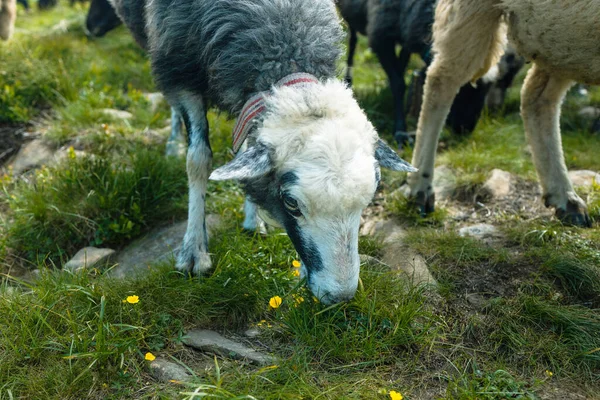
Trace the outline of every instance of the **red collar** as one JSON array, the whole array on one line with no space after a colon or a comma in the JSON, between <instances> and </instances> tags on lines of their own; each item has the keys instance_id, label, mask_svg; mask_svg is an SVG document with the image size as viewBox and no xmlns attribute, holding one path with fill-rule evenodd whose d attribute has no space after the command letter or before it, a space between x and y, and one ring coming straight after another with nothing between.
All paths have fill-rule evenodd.
<instances>
[{"instance_id":1,"label":"red collar","mask_svg":"<svg viewBox=\"0 0 600 400\"><path fill-rule=\"evenodd\" d=\"M264 91L258 93L250 98L243 107L239 115L232 134L233 144L233 152L237 153L249 134L257 125L255 120L266 110L265 99L271 96L272 91ZM274 87L305 85L311 83L319 83L318 79L312 75L305 73L295 73L285 77L276 83Z\"/></svg>"}]
</instances>

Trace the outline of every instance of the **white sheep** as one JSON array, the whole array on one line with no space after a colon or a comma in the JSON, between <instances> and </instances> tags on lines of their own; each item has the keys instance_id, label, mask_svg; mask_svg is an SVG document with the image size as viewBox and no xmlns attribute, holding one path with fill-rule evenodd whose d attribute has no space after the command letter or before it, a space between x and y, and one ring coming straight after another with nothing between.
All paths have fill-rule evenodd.
<instances>
[{"instance_id":1,"label":"white sheep","mask_svg":"<svg viewBox=\"0 0 600 400\"><path fill-rule=\"evenodd\" d=\"M497 62L506 44L506 32L519 53L533 63L523 86L521 96L521 109L527 140L531 147L535 166L542 186L545 205L556 209L556 216L565 223L586 226L592 225L585 203L575 192L568 176L561 144L559 123L560 105L568 88L576 81L591 84L600 84L600 0L438 0L433 31L434 60L428 70L424 91L424 99L418 124L417 137L412 163L420 171L409 176L410 194L423 214L433 211L435 201L432 185L435 155L439 134L454 97L461 85L468 81L475 81Z\"/></svg>"},{"instance_id":2,"label":"white sheep","mask_svg":"<svg viewBox=\"0 0 600 400\"><path fill-rule=\"evenodd\" d=\"M14 26L16 18L17 9L16 8L16 0L0 0L0 39L4 40L8 40L12 35L14 31Z\"/></svg>"},{"instance_id":3,"label":"white sheep","mask_svg":"<svg viewBox=\"0 0 600 400\"><path fill-rule=\"evenodd\" d=\"M111 0L115 10L140 44L149 50L155 80L171 104L183 117L188 135L187 169L190 189L188 226L177 262L177 268L184 273L201 274L212 268L205 222L205 201L208 179L218 180L229 179L239 180L252 202L247 203L246 212L254 213L256 203L267 220L276 222L285 228L302 261L301 273L313 293L326 304L350 299L355 293L359 279L358 232L361 212L370 202L380 179L380 166L403 171L414 170L381 141L349 89L335 77L342 32L333 1L322 0ZM210 104L239 116L234 133L234 151L241 150L234 160L210 173L212 156L206 113Z\"/></svg>"}]
</instances>

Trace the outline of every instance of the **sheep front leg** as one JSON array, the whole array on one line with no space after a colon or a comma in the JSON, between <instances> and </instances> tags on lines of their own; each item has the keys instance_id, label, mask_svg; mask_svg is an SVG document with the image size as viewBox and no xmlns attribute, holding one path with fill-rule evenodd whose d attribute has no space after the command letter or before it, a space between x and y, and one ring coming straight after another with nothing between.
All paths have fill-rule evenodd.
<instances>
[{"instance_id":1,"label":"sheep front leg","mask_svg":"<svg viewBox=\"0 0 600 400\"><path fill-rule=\"evenodd\" d=\"M208 239L205 218L205 201L207 184L212 162L212 152L209 141L208 134L209 129L204 101L201 96L185 92L176 96L176 101L170 104L176 104L176 109L180 111L187 129L189 146L187 154L187 170L189 185L189 202L187 230L177 260L176 268L183 273L197 275L205 273L211 269L212 265L208 250Z\"/></svg>"},{"instance_id":2,"label":"sheep front leg","mask_svg":"<svg viewBox=\"0 0 600 400\"><path fill-rule=\"evenodd\" d=\"M585 203L576 193L568 176L561 143L560 130L560 105L568 89L573 84L570 80L550 75L534 64L528 73L522 89L521 98L521 111L527 139L532 151L533 160L543 189L543 199L547 207L555 207L557 217L566 224L591 227L591 222Z\"/></svg>"},{"instance_id":3,"label":"sheep front leg","mask_svg":"<svg viewBox=\"0 0 600 400\"><path fill-rule=\"evenodd\" d=\"M483 75L499 59L505 43L505 27L501 24L502 12L497 6L497 0L439 0L436 5L435 20L433 28L433 48L434 58L427 72L424 88L423 101L418 123L416 140L412 163L419 171L409 175L410 195L423 215L434 211L435 196L433 190L433 178L435 157L439 136L453 100L462 85Z\"/></svg>"}]
</instances>

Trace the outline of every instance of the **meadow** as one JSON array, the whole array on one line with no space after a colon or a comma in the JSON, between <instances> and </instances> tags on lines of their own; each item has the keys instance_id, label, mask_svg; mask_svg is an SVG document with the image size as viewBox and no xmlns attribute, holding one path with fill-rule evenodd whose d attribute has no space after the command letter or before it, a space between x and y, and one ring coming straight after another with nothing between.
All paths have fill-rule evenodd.
<instances>
[{"instance_id":1,"label":"meadow","mask_svg":"<svg viewBox=\"0 0 600 400\"><path fill-rule=\"evenodd\" d=\"M437 162L455 174L456 188L431 217L421 218L397 191L407 176L385 171L377 198L365 213L365 220L392 219L405 230L405 245L425 260L437 286L415 284L410 275L382 263L366 262L361 266L361 285L353 301L328 307L318 303L297 279L293 263L298 258L288 238L280 231L251 235L242 231L243 191L232 182L209 182L208 213L220 216L222 223L209 242L215 268L212 276L191 279L175 272L173 260L160 261L135 278L119 279L109 273L114 266L74 272L61 271L61 267L83 246L109 247L118 251L155 228L186 220L187 211L187 182L184 159L164 157L170 114L166 102L153 108L147 94L155 91L147 57L122 26L102 39L88 39L84 33L85 7L62 4L47 12L19 10L15 36L9 43L0 43L0 132L6 143L39 137L65 156L58 161L17 176L5 163L0 175L0 399L166 399L170 398L269 399L388 399L392 398L417 399L600 399L600 181L578 189L588 205L594 227L585 229L561 225L542 204L519 113L519 87L526 71L520 73L501 111L485 112L474 133L462 136L443 131ZM600 90L590 87L586 96L572 89L563 106L562 129L567 168L600 172L600 134L589 132L590 122L578 114L582 106L600 106ZM358 99L383 138L392 143L392 105L386 77L362 38L355 62L354 87ZM198 327L215 330L277 357L273 365L259 366L190 349L181 343L187 330ZM208 114L215 166L231 160L230 135L234 120L214 109ZM183 366L194 377L189 381L160 382L151 376L147 352ZM498 200L486 193L484 183L494 168L511 173L512 193ZM458 234L459 229L477 223L492 224L498 231L489 241ZM386 248L380 237L362 236L358 252L380 260ZM131 112L129 119L108 117L103 108ZM420 59L412 59L409 73L422 66ZM244 337L247 328L258 329L258 336ZM271 307L270 299L281 296L281 306ZM402 156L410 161L410 148Z\"/></svg>"}]
</instances>

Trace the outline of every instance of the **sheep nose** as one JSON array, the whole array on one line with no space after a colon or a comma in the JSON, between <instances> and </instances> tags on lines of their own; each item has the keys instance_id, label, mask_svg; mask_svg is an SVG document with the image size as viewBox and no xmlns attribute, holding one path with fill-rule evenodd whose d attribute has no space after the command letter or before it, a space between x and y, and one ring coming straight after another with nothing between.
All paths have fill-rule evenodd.
<instances>
[{"instance_id":1,"label":"sheep nose","mask_svg":"<svg viewBox=\"0 0 600 400\"><path fill-rule=\"evenodd\" d=\"M325 293L320 300L323 304L328 305L344 302L350 301L354 296L356 292L356 288L351 290L347 290L342 292L338 292L334 294L329 292Z\"/></svg>"}]
</instances>

